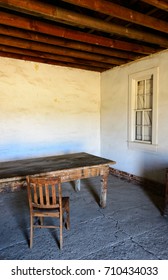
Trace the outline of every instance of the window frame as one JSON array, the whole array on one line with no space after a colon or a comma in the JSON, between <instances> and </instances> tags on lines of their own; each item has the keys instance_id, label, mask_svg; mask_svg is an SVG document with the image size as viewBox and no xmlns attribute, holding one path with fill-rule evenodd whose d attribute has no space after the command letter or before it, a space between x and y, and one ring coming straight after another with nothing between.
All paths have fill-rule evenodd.
<instances>
[{"instance_id":1,"label":"window frame","mask_svg":"<svg viewBox=\"0 0 168 280\"><path fill-rule=\"evenodd\" d=\"M152 151L157 151L158 143L158 90L159 69L158 67L154 67L149 69L143 70L139 72L133 73L129 75L129 97L128 124L129 122L128 131L128 147L132 149L136 149ZM137 86L137 82L140 80L144 80L148 79L149 76L153 76L153 88L152 109L152 138L151 142L149 142L141 140L136 140L135 137L135 118L136 102Z\"/></svg>"}]
</instances>

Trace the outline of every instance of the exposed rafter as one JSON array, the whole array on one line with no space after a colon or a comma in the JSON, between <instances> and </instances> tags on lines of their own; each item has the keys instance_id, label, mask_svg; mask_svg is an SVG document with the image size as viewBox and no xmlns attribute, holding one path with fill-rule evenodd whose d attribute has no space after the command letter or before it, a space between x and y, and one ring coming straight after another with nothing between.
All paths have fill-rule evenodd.
<instances>
[{"instance_id":1,"label":"exposed rafter","mask_svg":"<svg viewBox=\"0 0 168 280\"><path fill-rule=\"evenodd\" d=\"M103 13L103 14L122 19L132 23L134 23L148 27L159 31L168 33L168 23L166 22L152 17L121 6L114 3L103 0L91 0L93 1L87 0L62 0L65 2L71 3L75 5L93 10L99 12ZM153 2L161 2L159 1L150 1ZM167 2L167 6L168 8L168 4Z\"/></svg>"},{"instance_id":2,"label":"exposed rafter","mask_svg":"<svg viewBox=\"0 0 168 280\"><path fill-rule=\"evenodd\" d=\"M61 59L61 61L48 59L45 59L38 56L33 56L22 54L24 55L18 54L16 54L12 52L4 52L4 50L2 51L0 51L0 55L1 57L5 57L17 59L28 61L38 62L53 65L63 66L66 67L70 67L82 69L93 71L102 72L108 69L110 69L105 67L104 69L97 66L96 67L92 65L91 66L86 64L82 65L78 63L79 64L73 63L69 63L68 61L63 62Z\"/></svg>"},{"instance_id":3,"label":"exposed rafter","mask_svg":"<svg viewBox=\"0 0 168 280\"><path fill-rule=\"evenodd\" d=\"M168 1L166 0L141 0L144 2L151 5L156 7L165 11L168 11Z\"/></svg>"},{"instance_id":4,"label":"exposed rafter","mask_svg":"<svg viewBox=\"0 0 168 280\"><path fill-rule=\"evenodd\" d=\"M55 1L47 0L31 0L27 1L17 0L0 0L0 56L52 64L55 65L72 67L102 72L116 66L121 65L168 48L168 8L168 2L164 1L148 0L135 1L130 0L126 1L122 0L118 1L114 0L59 0Z\"/></svg>"},{"instance_id":5,"label":"exposed rafter","mask_svg":"<svg viewBox=\"0 0 168 280\"><path fill-rule=\"evenodd\" d=\"M11 54L9 53L13 53L21 56L22 55L33 57L37 57L44 60L44 61L48 60L49 61L58 61L62 62L67 65L68 64L72 64L84 66L85 65L97 67L100 69L102 68L103 69L110 68L116 64L111 64L100 62L80 59L76 60L74 57L58 55L59 54L53 54L40 51L28 50L23 48L13 47L5 45L0 45L0 51L3 52L1 51Z\"/></svg>"},{"instance_id":6,"label":"exposed rafter","mask_svg":"<svg viewBox=\"0 0 168 280\"><path fill-rule=\"evenodd\" d=\"M122 59L126 59L122 61L125 63L128 62L137 58L139 57L135 54L133 54L113 49L109 49L89 44L80 43L75 41L68 40L68 41L63 38L60 38L52 36L48 36L41 34L37 34L33 32L25 32L24 30L7 26L1 25L0 28L0 34L6 35L33 41L46 43L51 45L55 45L63 47L68 48L79 50L81 51L92 52L109 56L113 57L117 57Z\"/></svg>"},{"instance_id":7,"label":"exposed rafter","mask_svg":"<svg viewBox=\"0 0 168 280\"><path fill-rule=\"evenodd\" d=\"M47 22L43 22L41 21L14 15L15 14L9 14L5 12L0 12L0 24L6 25L9 26L21 28L27 30L29 30L46 34L59 37L73 40L83 42L107 47L112 48L139 53L146 54L155 53L156 49L152 47L148 46L141 46L140 44L136 43L132 43L118 40L114 40L109 37L98 36L91 34L78 31L71 30L70 28L61 27L54 24L54 25ZM159 46L157 49L159 52Z\"/></svg>"},{"instance_id":8,"label":"exposed rafter","mask_svg":"<svg viewBox=\"0 0 168 280\"><path fill-rule=\"evenodd\" d=\"M88 28L93 28L99 31L106 32L110 34L115 34L121 36L127 37L133 39L140 40L145 42L149 42L154 44L157 42L160 46L168 48L168 38L158 35L154 35L148 32L143 32L132 28L128 28L114 23L110 23L103 20L94 18L86 15L82 15L78 13L71 11L45 3L43 3L37 0L22 1L20 0L0 0L0 6L5 8L14 9L17 11L36 16L44 18L48 20L70 24L87 27Z\"/></svg>"},{"instance_id":9,"label":"exposed rafter","mask_svg":"<svg viewBox=\"0 0 168 280\"><path fill-rule=\"evenodd\" d=\"M126 61L121 59L115 58L110 57L97 54L91 54L87 52L83 53L83 52L71 49L64 48L46 44L44 43L35 43L31 41L27 41L20 39L7 36L3 35L0 35L0 41L2 45L4 45L16 47L26 49L51 53L56 55L67 56L83 59L95 61L98 61L111 64L112 65L120 65L125 63Z\"/></svg>"}]
</instances>

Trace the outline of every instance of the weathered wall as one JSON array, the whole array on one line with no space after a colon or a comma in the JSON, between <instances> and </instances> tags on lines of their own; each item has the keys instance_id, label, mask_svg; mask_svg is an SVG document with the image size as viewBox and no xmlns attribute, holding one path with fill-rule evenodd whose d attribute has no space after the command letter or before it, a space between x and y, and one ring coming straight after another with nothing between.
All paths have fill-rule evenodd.
<instances>
[{"instance_id":1,"label":"weathered wall","mask_svg":"<svg viewBox=\"0 0 168 280\"><path fill-rule=\"evenodd\" d=\"M164 182L165 178L165 168L168 167L168 90L168 51L165 51L158 54L150 56L144 59L104 72L101 76L101 155L116 160L117 164L112 167L142 177L160 182ZM159 80L158 103L158 129L157 133L158 137L158 148L157 152L152 152L129 149L127 141L128 139L128 76L131 74L148 69L153 67L159 67Z\"/></svg>"},{"instance_id":2,"label":"weathered wall","mask_svg":"<svg viewBox=\"0 0 168 280\"><path fill-rule=\"evenodd\" d=\"M99 73L69 68L48 65L5 58L0 58L0 153L0 161L22 158L66 153L82 151L99 154L100 150L100 77Z\"/></svg>"},{"instance_id":3,"label":"weathered wall","mask_svg":"<svg viewBox=\"0 0 168 280\"><path fill-rule=\"evenodd\" d=\"M67 153L72 152L84 151L95 154L100 154L100 139L101 141L101 155L114 160L118 163L113 167L126 172L160 182L164 182L165 170L168 165L168 127L167 123L168 117L168 67L168 50L160 53L146 58L105 72L101 74L101 87L100 84L100 75L95 72L53 66L4 58L0 58L0 161L37 156ZM133 73L147 69L159 66L158 124L158 148L157 152L151 152L128 149L128 76ZM101 116L100 113L100 91L101 93Z\"/></svg>"}]
</instances>

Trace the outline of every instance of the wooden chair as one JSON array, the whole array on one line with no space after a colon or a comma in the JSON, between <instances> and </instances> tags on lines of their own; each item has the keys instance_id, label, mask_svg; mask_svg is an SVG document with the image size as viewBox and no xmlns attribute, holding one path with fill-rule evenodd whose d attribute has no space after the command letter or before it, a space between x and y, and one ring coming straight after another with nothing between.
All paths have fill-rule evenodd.
<instances>
[{"instance_id":1,"label":"wooden chair","mask_svg":"<svg viewBox=\"0 0 168 280\"><path fill-rule=\"evenodd\" d=\"M34 228L60 228L60 249L62 249L63 241L62 228L63 230L63 216L66 211L66 218L65 223L68 230L70 228L70 224L69 201L69 197L62 197L62 192L61 181L60 177L48 177L30 176L26 176L27 184L28 196L30 211L30 248L32 248L33 242L33 232ZM44 225L44 219L45 217L59 218L59 226L51 225ZM39 218L40 224L35 224L35 218Z\"/></svg>"}]
</instances>

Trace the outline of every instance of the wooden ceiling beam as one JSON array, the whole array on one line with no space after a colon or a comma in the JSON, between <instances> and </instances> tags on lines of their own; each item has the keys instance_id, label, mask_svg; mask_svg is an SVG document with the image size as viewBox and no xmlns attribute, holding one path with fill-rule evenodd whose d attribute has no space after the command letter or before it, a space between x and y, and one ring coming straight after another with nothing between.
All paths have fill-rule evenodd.
<instances>
[{"instance_id":1,"label":"wooden ceiling beam","mask_svg":"<svg viewBox=\"0 0 168 280\"><path fill-rule=\"evenodd\" d=\"M12 47L10 46L0 45L0 51L3 52L12 53L16 54L29 56L31 57L35 57L43 59L51 60L56 61L61 61L67 63L90 66L92 66L105 69L111 68L115 66L115 64L111 64L111 65L105 63L94 61L85 60L66 56L61 56L44 52L28 50L20 48Z\"/></svg>"},{"instance_id":2,"label":"wooden ceiling beam","mask_svg":"<svg viewBox=\"0 0 168 280\"><path fill-rule=\"evenodd\" d=\"M65 40L67 39L55 37L29 31L25 32L24 30L16 28L0 25L0 34L5 35L11 36L28 40L46 43L48 44L60 46L64 47L88 52L101 54L106 55L113 57L117 57L126 59L129 61L134 60L141 57L140 55L132 53L117 50L113 49L105 48L97 46L92 45L70 40Z\"/></svg>"},{"instance_id":3,"label":"wooden ceiling beam","mask_svg":"<svg viewBox=\"0 0 168 280\"><path fill-rule=\"evenodd\" d=\"M98 72L102 72L109 69L105 68L101 68L89 66L77 64L73 64L73 63L57 61L53 60L40 58L27 56L25 55L16 54L0 51L0 56L2 57L9 58L18 59L26 61L30 61L34 62L43 63L51 65L62 66L67 67L71 67L80 69L93 71Z\"/></svg>"},{"instance_id":4,"label":"wooden ceiling beam","mask_svg":"<svg viewBox=\"0 0 168 280\"><path fill-rule=\"evenodd\" d=\"M156 8L161 9L167 12L168 10L168 1L164 0L141 0L141 1L156 7Z\"/></svg>"},{"instance_id":5,"label":"wooden ceiling beam","mask_svg":"<svg viewBox=\"0 0 168 280\"><path fill-rule=\"evenodd\" d=\"M80 42L88 43L94 45L107 47L113 49L126 50L124 51L139 53L148 55L149 54L154 53L157 51L161 50L161 48L155 48L135 43L126 42L112 39L87 33L72 30L47 23L41 21L28 18L29 19L19 16L0 11L0 24L20 28L27 30L41 33L59 37L74 40Z\"/></svg>"},{"instance_id":6,"label":"wooden ceiling beam","mask_svg":"<svg viewBox=\"0 0 168 280\"><path fill-rule=\"evenodd\" d=\"M163 32L168 33L168 23L164 21L155 18L138 12L114 3L106 1L107 0L91 0L93 1L87 0L62 0L63 2L67 2L76 5L105 14L114 17L119 18L123 20L154 29ZM153 1L145 1L148 2L161 2L160 1ZM167 2L167 6L168 8L168 4Z\"/></svg>"},{"instance_id":7,"label":"wooden ceiling beam","mask_svg":"<svg viewBox=\"0 0 168 280\"><path fill-rule=\"evenodd\" d=\"M95 54L84 52L78 51L71 49L64 48L46 44L24 40L17 38L1 35L0 36L0 41L2 45L4 45L16 47L31 50L46 52L63 56L67 56L84 59L93 61L97 61L114 65L121 65L125 63L125 60L110 57L102 55Z\"/></svg>"},{"instance_id":8,"label":"wooden ceiling beam","mask_svg":"<svg viewBox=\"0 0 168 280\"><path fill-rule=\"evenodd\" d=\"M132 28L129 28L112 23L107 22L103 20L98 19L71 11L66 10L47 3L42 2L35 0L36 1L31 0L27 1L17 0L0 0L0 6L3 7L16 10L16 11L20 11L24 13L44 18L48 20L65 23L66 24L71 24L79 26L83 26L89 28L93 28L96 30L102 31L111 34L116 34L131 39L151 43L158 45L162 47L168 48L168 40L165 36L155 35L151 33L137 30Z\"/></svg>"}]
</instances>

